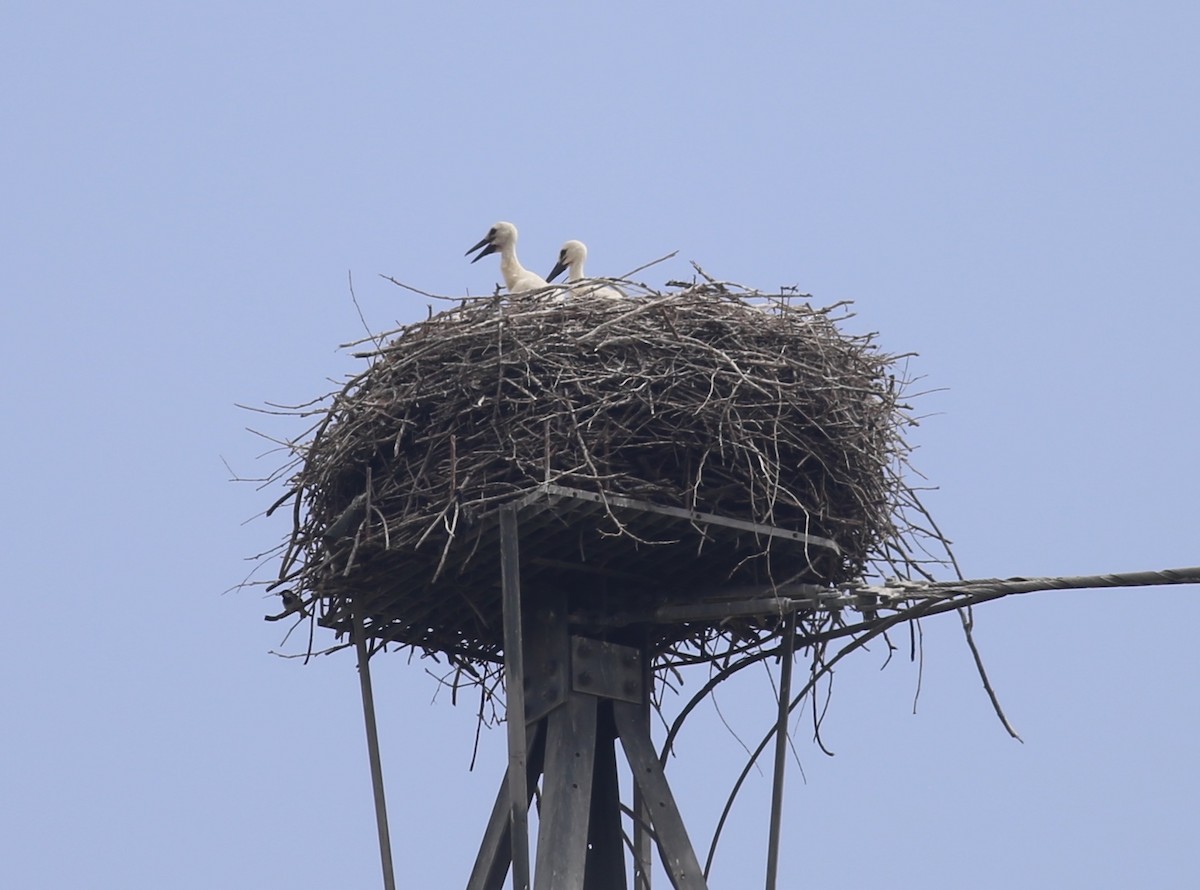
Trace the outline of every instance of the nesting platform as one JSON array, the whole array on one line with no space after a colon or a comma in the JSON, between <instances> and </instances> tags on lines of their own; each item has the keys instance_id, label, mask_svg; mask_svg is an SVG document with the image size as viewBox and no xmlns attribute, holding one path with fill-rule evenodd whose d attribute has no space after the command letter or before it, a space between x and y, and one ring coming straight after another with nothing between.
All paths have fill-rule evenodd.
<instances>
[{"instance_id":1,"label":"nesting platform","mask_svg":"<svg viewBox=\"0 0 1200 890\"><path fill-rule=\"evenodd\" d=\"M699 511L661 505L609 493L595 493L547 483L513 502L521 517L522 589L532 598L568 591L573 621L582 629L604 631L654 620L664 607L724 600L729 587L760 587L823 578L840 557L839 547L831 539ZM357 597L350 586L342 597L332 597L321 624L347 633L353 625L351 609L358 606L369 616L372 638L442 649L448 627L462 632L464 650L501 659L502 635L499 511L495 509L458 533L447 550L424 557L398 560L387 587ZM682 629L659 628L654 642L657 648L696 632L695 624L704 624L704 609L695 609ZM449 567L438 574L436 563L443 552Z\"/></svg>"}]
</instances>

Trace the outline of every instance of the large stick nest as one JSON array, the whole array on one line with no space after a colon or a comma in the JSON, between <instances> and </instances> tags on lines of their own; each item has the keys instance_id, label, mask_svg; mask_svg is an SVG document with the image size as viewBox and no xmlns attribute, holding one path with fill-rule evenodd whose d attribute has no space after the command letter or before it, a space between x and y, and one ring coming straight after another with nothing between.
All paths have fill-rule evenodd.
<instances>
[{"instance_id":1,"label":"large stick nest","mask_svg":"<svg viewBox=\"0 0 1200 890\"><path fill-rule=\"evenodd\" d=\"M292 485L294 526L284 548L280 579L327 626L346 632L353 601L373 639L440 654L467 670L500 660L502 638L497 511L503 505L558 485L596 496L521 514L521 578L525 595L566 590L572 615L643 611L654 604L694 602L726 587L804 582L834 587L872 575L927 575L920 566L943 555L940 538L909 519L921 506L901 477L908 451L901 432L910 424L896 357L879 352L871 336L849 335L838 328L849 317L841 308L813 309L798 296L770 297L710 281L664 294L644 288L628 300L537 294L471 300L375 339L368 366L323 404L313 433L293 446ZM715 619L652 627L651 641L657 653L714 652L768 638L778 622ZM616 496L741 520L740 530L612 506ZM747 529L745 522L804 533L804 544Z\"/></svg>"}]
</instances>

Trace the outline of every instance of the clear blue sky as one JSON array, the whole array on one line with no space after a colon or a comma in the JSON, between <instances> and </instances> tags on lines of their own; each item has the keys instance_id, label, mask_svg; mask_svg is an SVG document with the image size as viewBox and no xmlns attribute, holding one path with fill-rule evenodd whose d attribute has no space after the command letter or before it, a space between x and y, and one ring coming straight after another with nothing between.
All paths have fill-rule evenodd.
<instances>
[{"instance_id":1,"label":"clear blue sky","mask_svg":"<svg viewBox=\"0 0 1200 890\"><path fill-rule=\"evenodd\" d=\"M274 468L247 424L285 435L296 427L249 417L233 404L305 400L356 365L335 345L362 335L346 276L376 329L423 316L425 303L379 279L380 272L443 294L491 290L499 269L461 256L499 218L521 226L520 257L544 275L565 238L586 240L593 274L617 274L674 249L681 255L649 281L684 275L690 258L721 277L767 288L795 284L822 302L855 300L854 331L873 330L924 379L915 463L937 489L927 500L969 576L1092 573L1197 564L1197 246L1200 242L1200 6L1186 2L725 4L12 3L0 21L0 178L3 284L5 628L0 654L0 887L378 887L378 867L356 676L348 652L305 666L271 656L281 628L260 620L275 602L226 591L286 529L253 517L274 495L229 483L222 458L244 476ZM917 669L875 650L838 672L822 755L801 731L785 811L784 887L1200 887L1195 845L1200 590L1193 588L1033 594L978 609L978 643L1024 746L1008 739L991 713L953 615L925 622L923 692L913 716ZM503 732L485 733L479 768L470 774L473 708L450 706L420 662L389 654L374 662L396 855L407 888L463 885L501 773ZM704 845L741 750L708 707L685 736L670 772L697 844ZM769 780L756 776L734 819L713 886L753 886L761 880ZM771 719L765 677L720 696L726 718L750 741Z\"/></svg>"}]
</instances>

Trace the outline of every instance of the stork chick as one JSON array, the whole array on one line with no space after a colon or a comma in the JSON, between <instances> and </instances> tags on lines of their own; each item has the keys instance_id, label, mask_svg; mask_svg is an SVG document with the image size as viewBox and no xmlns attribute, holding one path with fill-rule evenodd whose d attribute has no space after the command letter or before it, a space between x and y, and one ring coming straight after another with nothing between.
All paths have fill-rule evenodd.
<instances>
[{"instance_id":1,"label":"stork chick","mask_svg":"<svg viewBox=\"0 0 1200 890\"><path fill-rule=\"evenodd\" d=\"M516 246L518 238L517 228L509 222L501 221L494 224L484 238L468 250L464 256L468 256L476 251L481 251L471 260L472 264L485 256L495 252L500 252L500 265L507 289L513 294L525 292L547 287L549 283L540 276L524 268L517 259Z\"/></svg>"}]
</instances>

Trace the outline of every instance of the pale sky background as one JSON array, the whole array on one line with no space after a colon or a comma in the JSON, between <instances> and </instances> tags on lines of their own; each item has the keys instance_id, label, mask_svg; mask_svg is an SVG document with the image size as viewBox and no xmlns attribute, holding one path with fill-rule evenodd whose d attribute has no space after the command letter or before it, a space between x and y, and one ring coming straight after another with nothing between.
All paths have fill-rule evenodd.
<instances>
[{"instance_id":1,"label":"pale sky background","mask_svg":"<svg viewBox=\"0 0 1200 890\"><path fill-rule=\"evenodd\" d=\"M277 494L230 483L223 460L248 477L275 467L246 426L293 434L297 426L250 417L233 404L306 400L358 365L335 347L363 333L346 285L350 271L367 321L378 330L423 316L426 304L378 278L380 272L439 293L488 292L500 274L491 258L470 266L462 254L499 218L518 223L522 261L545 275L563 239L586 240L591 273L616 275L674 249L681 253L646 281L686 276L691 258L715 275L768 289L796 284L820 303L855 300L854 331L878 331L885 350L919 353L909 366L926 390L914 462L938 490L926 499L969 577L1130 571L1197 564L1197 247L1200 243L1200 5L1190 2L632 3L7 3L0 17L0 186L3 304L5 617L0 666L0 887L309 888L381 886L356 676L350 652L303 665L273 656L283 626L261 621L278 601L227 590L286 532L285 521L249 520ZM976 634L995 686L1026 744L1009 740L991 712L953 614L926 621L922 693L914 716L917 667L873 649L838 671L821 754L802 725L786 799L782 887L1179 888L1200 886L1196 833L1200 588L1038 593L979 608ZM464 885L502 770L504 731L487 731L472 774L473 705L452 707L420 663L392 653L373 661L397 863L404 888ZM739 745L707 706L685 734L669 773L700 856L742 756ZM712 885L761 886L770 778L756 775L734 813ZM726 719L752 744L773 718L762 674L719 696Z\"/></svg>"}]
</instances>

